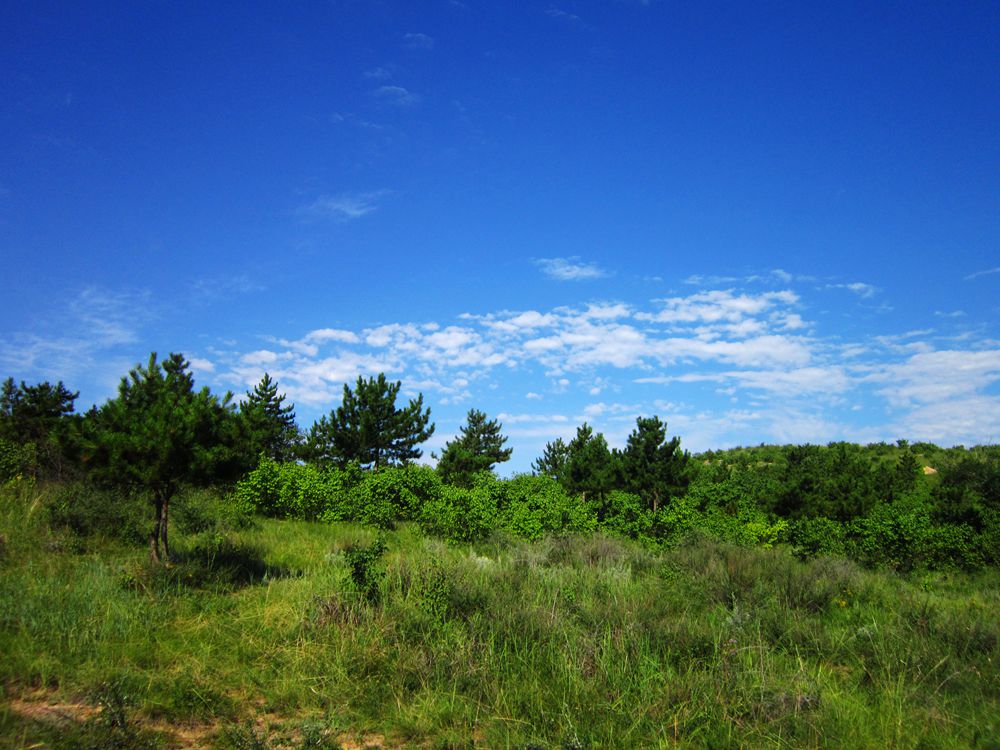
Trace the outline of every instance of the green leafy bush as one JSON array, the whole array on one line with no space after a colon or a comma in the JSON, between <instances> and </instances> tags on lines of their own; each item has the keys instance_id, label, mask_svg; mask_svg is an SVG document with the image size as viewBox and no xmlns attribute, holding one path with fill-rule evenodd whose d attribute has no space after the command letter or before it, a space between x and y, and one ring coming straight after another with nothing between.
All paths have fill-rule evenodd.
<instances>
[{"instance_id":1,"label":"green leafy bush","mask_svg":"<svg viewBox=\"0 0 1000 750\"><path fill-rule=\"evenodd\" d=\"M351 584L357 593L369 604L376 605L381 601L381 589L386 573L381 563L382 556L386 550L385 542L380 536L367 546L353 546L344 550L344 556L348 565Z\"/></svg>"},{"instance_id":2,"label":"green leafy bush","mask_svg":"<svg viewBox=\"0 0 1000 750\"><path fill-rule=\"evenodd\" d=\"M331 520L353 520L354 508L349 495L351 489L359 479L359 470L355 468L335 469L321 469L314 466L291 463L280 463L268 458L263 458L258 466L237 484L233 496L236 505L246 511L279 518L292 518L312 520L322 517Z\"/></svg>"},{"instance_id":3,"label":"green leafy bush","mask_svg":"<svg viewBox=\"0 0 1000 750\"><path fill-rule=\"evenodd\" d=\"M700 528L721 539L744 547L753 546L770 547L785 540L790 525L783 519L771 520L765 512L749 500L740 499L725 506L710 507L702 516L698 522Z\"/></svg>"},{"instance_id":4,"label":"green leafy bush","mask_svg":"<svg viewBox=\"0 0 1000 750\"><path fill-rule=\"evenodd\" d=\"M648 540L653 537L654 517L653 512L645 507L643 501L638 495L616 490L609 493L602 504L602 509L600 525L602 529L612 534L626 538L641 540Z\"/></svg>"},{"instance_id":5,"label":"green leafy bush","mask_svg":"<svg viewBox=\"0 0 1000 750\"><path fill-rule=\"evenodd\" d=\"M37 468L37 451L34 443L18 443L0 438L0 484L15 480L19 477L33 476Z\"/></svg>"},{"instance_id":6,"label":"green leafy bush","mask_svg":"<svg viewBox=\"0 0 1000 750\"><path fill-rule=\"evenodd\" d=\"M921 503L901 503L885 503L878 505L864 517L851 522L849 529L851 541L848 551L850 556L869 566L886 566L903 571L921 567L924 561L925 543L931 527L930 509Z\"/></svg>"},{"instance_id":7,"label":"green leafy bush","mask_svg":"<svg viewBox=\"0 0 1000 750\"><path fill-rule=\"evenodd\" d=\"M798 519L789 526L789 540L797 557L804 560L810 558L826 556L841 556L845 554L846 544L846 536L845 527L840 523L824 517Z\"/></svg>"},{"instance_id":8,"label":"green leafy bush","mask_svg":"<svg viewBox=\"0 0 1000 750\"><path fill-rule=\"evenodd\" d=\"M392 528L397 521L418 519L424 505L440 496L444 487L437 473L429 467L421 466L404 467L390 467L364 474L360 481L350 490L347 517L339 520L354 520L383 529ZM329 514L325 517L329 520L334 520Z\"/></svg>"},{"instance_id":9,"label":"green leafy bush","mask_svg":"<svg viewBox=\"0 0 1000 750\"><path fill-rule=\"evenodd\" d=\"M442 485L439 495L428 500L423 506L418 520L425 533L437 536L456 542L468 542L484 540L498 525L498 510L495 486L478 478L471 489L448 485Z\"/></svg>"},{"instance_id":10,"label":"green leafy bush","mask_svg":"<svg viewBox=\"0 0 1000 750\"><path fill-rule=\"evenodd\" d=\"M500 514L499 527L523 539L536 540L545 535L556 535L592 532L597 526L596 518L581 496L567 494L559 482L548 476L519 475L505 482L483 478L483 484L489 483L491 492L497 499L497 504Z\"/></svg>"}]
</instances>

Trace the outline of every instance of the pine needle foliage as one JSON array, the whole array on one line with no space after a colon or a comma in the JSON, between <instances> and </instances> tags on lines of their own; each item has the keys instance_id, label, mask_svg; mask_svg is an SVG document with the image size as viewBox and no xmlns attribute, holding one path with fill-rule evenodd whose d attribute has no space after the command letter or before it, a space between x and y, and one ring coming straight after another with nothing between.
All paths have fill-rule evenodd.
<instances>
[{"instance_id":1,"label":"pine needle foliage","mask_svg":"<svg viewBox=\"0 0 1000 750\"><path fill-rule=\"evenodd\" d=\"M255 463L261 454L276 461L288 461L294 457L296 447L299 441L299 432L295 420L294 404L284 405L286 395L278 393L278 384L265 372L261 380L240 404L239 410L245 433L244 439L251 458Z\"/></svg>"},{"instance_id":2,"label":"pine needle foliage","mask_svg":"<svg viewBox=\"0 0 1000 750\"><path fill-rule=\"evenodd\" d=\"M401 409L395 405L402 382L389 383L382 372L376 377L364 378L359 376L354 391L345 383L342 404L315 423L309 433L306 450L306 458L313 463L345 466L352 463L375 470L388 465L405 465L421 457L423 453L417 446L427 440L434 432L434 424L430 422L430 409L423 409L422 393Z\"/></svg>"},{"instance_id":3,"label":"pine needle foliage","mask_svg":"<svg viewBox=\"0 0 1000 750\"><path fill-rule=\"evenodd\" d=\"M497 420L487 420L487 414L472 408L468 413L466 423L455 440L447 442L438 463L438 470L446 483L467 487L472 485L473 478L478 472L491 471L496 464L509 460L513 449L503 447L507 440L501 433L502 426Z\"/></svg>"},{"instance_id":4,"label":"pine needle foliage","mask_svg":"<svg viewBox=\"0 0 1000 750\"><path fill-rule=\"evenodd\" d=\"M238 470L235 413L228 394L221 401L206 388L195 390L193 376L188 370L189 364L181 354L173 353L161 365L154 351L145 367L137 366L121 381L117 396L89 415L83 459L93 478L107 484L134 487L149 493L154 507L154 522L149 539L151 559L161 560L160 544L169 558L167 527L170 501L184 483L205 483L218 480Z\"/></svg>"}]
</instances>

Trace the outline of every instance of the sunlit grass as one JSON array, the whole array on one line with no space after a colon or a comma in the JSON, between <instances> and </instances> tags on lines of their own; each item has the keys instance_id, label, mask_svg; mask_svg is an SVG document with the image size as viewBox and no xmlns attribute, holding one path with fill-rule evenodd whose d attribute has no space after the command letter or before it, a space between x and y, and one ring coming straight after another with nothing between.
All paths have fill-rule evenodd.
<instances>
[{"instance_id":1,"label":"sunlit grass","mask_svg":"<svg viewBox=\"0 0 1000 750\"><path fill-rule=\"evenodd\" d=\"M475 547L446 545L407 525L387 534L379 603L370 603L350 584L343 550L373 542L376 532L357 526L266 520L247 527L174 535L179 560L169 572L148 568L144 550L101 539L77 539L46 526L40 490L5 490L0 505L4 549L0 572L0 672L10 698L37 696L86 702L111 680L126 685L140 719L207 723L221 729L264 715L291 728L313 720L336 734L382 733L388 746L467 747L942 747L993 747L1000 728L1000 589L996 572L916 574L909 578L863 570L845 560L798 561L784 550L742 549L705 540L662 553L606 537L549 539L528 545L498 535ZM50 730L7 711L0 714L0 747L22 748L53 740ZM220 747L235 738L207 734Z\"/></svg>"}]
</instances>

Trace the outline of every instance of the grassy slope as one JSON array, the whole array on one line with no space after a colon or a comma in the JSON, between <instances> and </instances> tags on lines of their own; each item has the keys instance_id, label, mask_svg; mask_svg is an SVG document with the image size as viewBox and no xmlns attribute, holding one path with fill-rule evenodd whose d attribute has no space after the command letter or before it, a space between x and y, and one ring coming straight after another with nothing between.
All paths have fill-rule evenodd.
<instances>
[{"instance_id":1,"label":"grassy slope","mask_svg":"<svg viewBox=\"0 0 1000 750\"><path fill-rule=\"evenodd\" d=\"M221 726L264 714L287 729L311 721L347 734L383 733L388 746L465 747L749 747L900 748L1000 747L1000 579L995 571L981 575L937 574L907 578L864 571L840 559L799 563L782 550L745 550L705 541L660 554L604 537L521 543L498 539L476 548L449 547L408 527L388 535L380 604L366 603L349 584L343 548L374 537L361 527L266 521L234 535L238 545L217 545L214 563L181 563L165 576L147 570L142 552L91 539L82 544L45 526L39 493L25 489L0 494L0 677L5 683L9 707L0 709L0 748L25 748L59 741L54 733L11 710L11 702L43 691L49 700L92 701L100 686L112 681L129 695L143 721L200 722ZM181 555L208 544L204 535L176 540Z\"/></svg>"}]
</instances>

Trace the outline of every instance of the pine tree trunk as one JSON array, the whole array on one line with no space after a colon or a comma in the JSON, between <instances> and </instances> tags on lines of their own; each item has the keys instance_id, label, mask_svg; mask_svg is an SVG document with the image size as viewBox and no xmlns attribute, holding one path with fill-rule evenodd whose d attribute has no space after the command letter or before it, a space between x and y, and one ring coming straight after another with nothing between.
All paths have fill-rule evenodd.
<instances>
[{"instance_id":1,"label":"pine tree trunk","mask_svg":"<svg viewBox=\"0 0 1000 750\"><path fill-rule=\"evenodd\" d=\"M170 553L168 541L168 515L170 498L166 498L162 503L160 521L160 533L163 545L164 561L169 563L170 559Z\"/></svg>"},{"instance_id":2,"label":"pine tree trunk","mask_svg":"<svg viewBox=\"0 0 1000 750\"><path fill-rule=\"evenodd\" d=\"M150 546L150 556L151 562L157 563L161 562L159 551L159 541L161 532L162 514L162 500L158 496L154 498L154 524L149 538Z\"/></svg>"}]
</instances>

